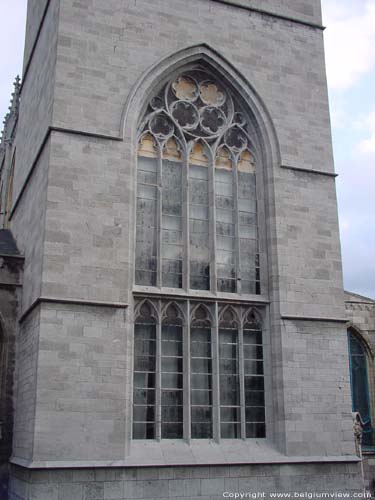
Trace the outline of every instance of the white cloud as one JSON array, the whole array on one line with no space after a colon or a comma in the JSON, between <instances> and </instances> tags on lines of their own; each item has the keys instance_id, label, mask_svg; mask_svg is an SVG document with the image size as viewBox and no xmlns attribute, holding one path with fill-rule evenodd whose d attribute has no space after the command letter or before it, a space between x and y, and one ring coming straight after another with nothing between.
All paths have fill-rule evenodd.
<instances>
[{"instance_id":1,"label":"white cloud","mask_svg":"<svg viewBox=\"0 0 375 500\"><path fill-rule=\"evenodd\" d=\"M338 0L323 0L322 4L325 23L327 27L325 34L325 41L328 83L331 89L338 90L346 90L354 85L367 73L375 68L375 0L360 1L356 0L336 2Z\"/></svg>"},{"instance_id":2,"label":"white cloud","mask_svg":"<svg viewBox=\"0 0 375 500\"><path fill-rule=\"evenodd\" d=\"M367 138L360 141L358 145L359 150L363 153L375 153L375 105L373 109L360 123L362 129L367 131Z\"/></svg>"}]
</instances>

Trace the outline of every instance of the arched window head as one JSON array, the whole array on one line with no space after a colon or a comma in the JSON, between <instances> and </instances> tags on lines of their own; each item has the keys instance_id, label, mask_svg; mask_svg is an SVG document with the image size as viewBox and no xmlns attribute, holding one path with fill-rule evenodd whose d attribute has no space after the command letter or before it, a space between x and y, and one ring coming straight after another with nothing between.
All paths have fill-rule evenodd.
<instances>
[{"instance_id":1,"label":"arched window head","mask_svg":"<svg viewBox=\"0 0 375 500\"><path fill-rule=\"evenodd\" d=\"M368 368L368 357L366 348L364 342L354 333L353 329L348 329L349 360L352 403L352 410L360 414L363 425L362 445L367 446L374 446L374 432L371 414L371 403L370 398Z\"/></svg>"},{"instance_id":2,"label":"arched window head","mask_svg":"<svg viewBox=\"0 0 375 500\"><path fill-rule=\"evenodd\" d=\"M140 120L138 146L137 191L137 212L135 285L200 290L248 295L260 294L260 279L256 177L256 165L259 157L254 138L254 127L240 99L230 86L201 66L180 71L149 99L145 113Z\"/></svg>"}]
</instances>

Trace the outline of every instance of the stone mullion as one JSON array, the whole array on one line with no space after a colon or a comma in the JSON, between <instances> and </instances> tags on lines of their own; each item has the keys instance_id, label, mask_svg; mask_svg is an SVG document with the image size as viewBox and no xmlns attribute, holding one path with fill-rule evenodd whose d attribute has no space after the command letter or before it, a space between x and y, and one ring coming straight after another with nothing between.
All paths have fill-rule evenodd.
<instances>
[{"instance_id":1,"label":"stone mullion","mask_svg":"<svg viewBox=\"0 0 375 500\"><path fill-rule=\"evenodd\" d=\"M185 225L184 230L184 236L185 246L183 267L184 271L183 278L183 282L182 286L187 292L190 288L190 209L189 202L190 198L189 173L189 156L186 149L185 151L183 163L184 168L183 177L183 224Z\"/></svg>"},{"instance_id":2,"label":"stone mullion","mask_svg":"<svg viewBox=\"0 0 375 500\"><path fill-rule=\"evenodd\" d=\"M243 331L243 327L242 322L239 326L238 333L239 365L239 374L240 396L240 401L241 423L241 438L244 439L246 438L246 434L245 411L245 383L244 376L245 372L244 367L244 354Z\"/></svg>"},{"instance_id":3,"label":"stone mullion","mask_svg":"<svg viewBox=\"0 0 375 500\"><path fill-rule=\"evenodd\" d=\"M191 374L190 331L190 302L188 299L186 306L186 319L183 332L183 356L184 370L183 391L184 419L184 424L183 433L184 439L190 442L191 438L191 379L190 381Z\"/></svg>"},{"instance_id":4,"label":"stone mullion","mask_svg":"<svg viewBox=\"0 0 375 500\"><path fill-rule=\"evenodd\" d=\"M211 162L209 166L209 179L208 177L209 185L209 235L210 257L210 288L211 292L216 293L217 291L217 281L216 258L216 200L215 177L215 161L213 156Z\"/></svg>"},{"instance_id":5,"label":"stone mullion","mask_svg":"<svg viewBox=\"0 0 375 500\"><path fill-rule=\"evenodd\" d=\"M237 157L234 163L233 173L234 193L235 231L235 242L236 264L236 292L241 294L241 276L240 253L240 246L239 223L239 218L238 195L239 190L238 185L238 171L237 169L238 159Z\"/></svg>"},{"instance_id":6,"label":"stone mullion","mask_svg":"<svg viewBox=\"0 0 375 500\"><path fill-rule=\"evenodd\" d=\"M215 301L214 310L215 311L214 318L214 323L211 327L211 341L212 371L212 398L213 432L213 437L216 442L220 442L220 390L219 367L219 343L218 320L218 303Z\"/></svg>"},{"instance_id":7,"label":"stone mullion","mask_svg":"<svg viewBox=\"0 0 375 500\"><path fill-rule=\"evenodd\" d=\"M156 413L155 417L156 425L156 438L159 442L161 439L161 331L162 327L161 308L161 300L158 300L158 318L156 334L156 381L155 385L156 389L155 400Z\"/></svg>"},{"instance_id":8,"label":"stone mullion","mask_svg":"<svg viewBox=\"0 0 375 500\"><path fill-rule=\"evenodd\" d=\"M157 182L158 186L157 190L158 194L157 207L157 237L156 235L157 241L157 286L162 288L162 267L163 263L162 254L162 195L163 197L162 188L162 164L163 166L162 157L162 149L159 145L158 166L158 175Z\"/></svg>"}]
</instances>

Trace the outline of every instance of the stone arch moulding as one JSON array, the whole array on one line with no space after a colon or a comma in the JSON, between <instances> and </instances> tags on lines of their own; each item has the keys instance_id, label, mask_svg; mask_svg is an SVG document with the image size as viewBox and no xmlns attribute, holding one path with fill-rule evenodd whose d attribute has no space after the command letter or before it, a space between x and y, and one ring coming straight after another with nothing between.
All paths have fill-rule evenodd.
<instances>
[{"instance_id":1,"label":"stone arch moulding","mask_svg":"<svg viewBox=\"0 0 375 500\"><path fill-rule=\"evenodd\" d=\"M197 63L205 63L231 85L235 91L247 105L248 110L253 114L256 124L259 129L259 139L261 140L264 157L264 165L270 168L281 164L280 150L275 128L270 115L262 99L258 93L243 75L222 55L207 44L203 43L184 48L165 57L149 68L140 78L129 95L122 114L120 136L126 139L132 146L132 151L136 142L136 134L138 119L142 114L144 108L156 87L162 86L173 74L187 65Z\"/></svg>"},{"instance_id":2,"label":"stone arch moulding","mask_svg":"<svg viewBox=\"0 0 375 500\"><path fill-rule=\"evenodd\" d=\"M361 329L351 322L347 322L347 331L349 331L354 334L365 347L366 350L372 362L375 358L375 354L374 350L365 336Z\"/></svg>"}]
</instances>

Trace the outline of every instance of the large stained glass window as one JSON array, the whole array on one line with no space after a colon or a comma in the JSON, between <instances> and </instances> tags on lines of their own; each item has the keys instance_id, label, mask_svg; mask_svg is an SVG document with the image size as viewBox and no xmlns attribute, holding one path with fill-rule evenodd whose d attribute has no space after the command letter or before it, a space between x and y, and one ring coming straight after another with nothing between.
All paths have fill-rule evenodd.
<instances>
[{"instance_id":1,"label":"large stained glass window","mask_svg":"<svg viewBox=\"0 0 375 500\"><path fill-rule=\"evenodd\" d=\"M214 76L205 70L197 68L184 72L173 78L150 99L139 128L137 182L137 215L135 274L135 285L243 294L261 294L260 277L256 178L257 148L252 139L251 124L234 92L226 87Z\"/></svg>"},{"instance_id":2,"label":"large stained glass window","mask_svg":"<svg viewBox=\"0 0 375 500\"><path fill-rule=\"evenodd\" d=\"M262 326L259 313L249 306L230 306L218 303L204 303L191 300L172 301L144 299L136 304L134 338L133 435L133 439L240 439L265 437L265 411Z\"/></svg>"}]
</instances>

